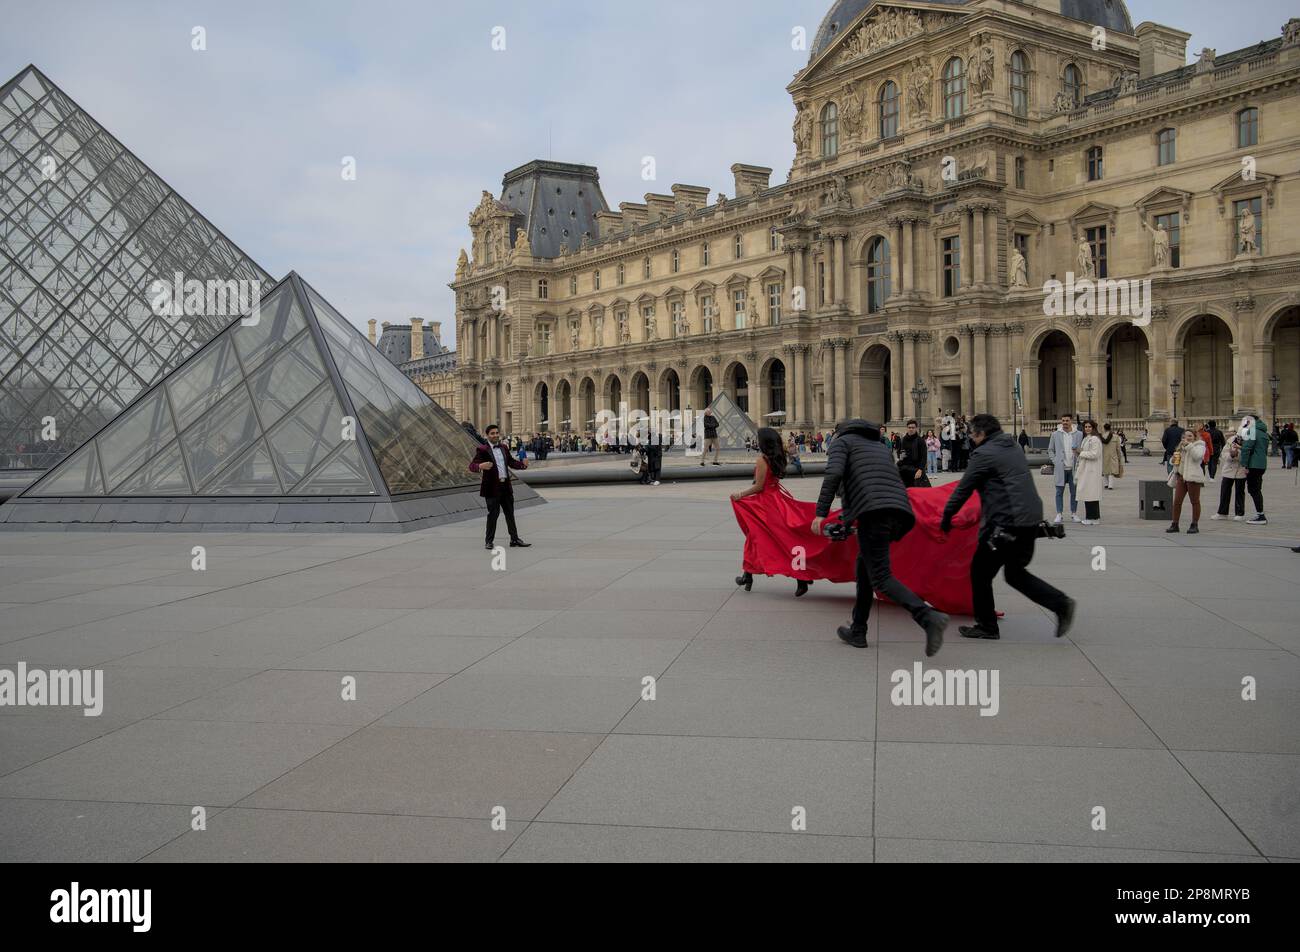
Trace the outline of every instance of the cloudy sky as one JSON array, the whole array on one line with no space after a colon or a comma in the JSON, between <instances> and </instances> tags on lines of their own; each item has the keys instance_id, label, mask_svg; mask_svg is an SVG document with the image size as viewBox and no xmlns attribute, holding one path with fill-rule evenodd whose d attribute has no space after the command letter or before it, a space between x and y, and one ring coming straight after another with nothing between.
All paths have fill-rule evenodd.
<instances>
[{"instance_id":1,"label":"cloudy sky","mask_svg":"<svg viewBox=\"0 0 1300 952\"><path fill-rule=\"evenodd\" d=\"M441 320L449 344L454 304L448 288L458 248L470 244L466 219L484 188L499 195L502 173L537 157L595 165L610 206L683 182L732 192L730 165L736 161L774 167L773 184L785 181L792 157L791 106L785 87L808 54L791 49L792 29L803 25L810 41L831 0L594 0L587 2L400 0L281 2L158 0L10 1L0 36L0 73L6 78L33 62L275 277L295 268L361 328L367 321ZM1248 16L1225 17L1221 0L1130 0L1132 21L1152 20L1190 31L1189 52L1209 45L1224 53L1275 36L1296 8L1289 0L1252 0ZM656 157L658 181L641 180L641 157ZM343 157L356 157L357 180L343 181ZM206 51L191 49L195 26L206 30ZM504 28L505 50L492 49L496 27Z\"/></svg>"}]
</instances>

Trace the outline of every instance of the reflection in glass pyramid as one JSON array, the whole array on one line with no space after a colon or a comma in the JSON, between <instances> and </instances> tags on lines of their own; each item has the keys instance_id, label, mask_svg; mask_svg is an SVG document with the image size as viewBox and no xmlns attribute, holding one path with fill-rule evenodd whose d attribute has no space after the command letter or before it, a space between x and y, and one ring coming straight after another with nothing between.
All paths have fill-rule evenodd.
<instances>
[{"instance_id":1,"label":"reflection in glass pyramid","mask_svg":"<svg viewBox=\"0 0 1300 952\"><path fill-rule=\"evenodd\" d=\"M744 449L746 438L757 438L757 427L753 421L724 391L720 391L709 408L718 421L718 432L719 444L722 449Z\"/></svg>"},{"instance_id":2,"label":"reflection in glass pyramid","mask_svg":"<svg viewBox=\"0 0 1300 952\"><path fill-rule=\"evenodd\" d=\"M255 516L281 523L383 522L390 525L421 524L478 508L477 479L467 469L476 447L472 438L408 379L376 352L359 332L295 274L290 274L247 316L232 323L100 431L6 507L7 527L23 523L26 500L70 497L139 502L165 500L174 514L177 501L192 500L203 522L245 524ZM146 521L144 507L114 505L103 509L116 521ZM537 496L520 483L517 498L534 501ZM247 501L287 503L278 507L250 507ZM335 509L301 505L326 498ZM58 515L41 508L42 521L59 521ZM367 502L364 514L347 503ZM98 521L77 511L76 521ZM381 512L373 501L389 501ZM227 518L222 505L234 507Z\"/></svg>"},{"instance_id":3,"label":"reflection in glass pyramid","mask_svg":"<svg viewBox=\"0 0 1300 952\"><path fill-rule=\"evenodd\" d=\"M33 66L0 87L0 467L44 469L58 462L228 324L239 308L218 313L211 309L175 316L154 307L154 281L172 282L177 274L208 286L247 282L266 291L273 285L269 276ZM214 398L231 366L229 356L216 356L205 372L214 385L196 385L187 390L187 400ZM177 413L183 426L204 406L188 406ZM53 418L53 437L43 421Z\"/></svg>"}]
</instances>

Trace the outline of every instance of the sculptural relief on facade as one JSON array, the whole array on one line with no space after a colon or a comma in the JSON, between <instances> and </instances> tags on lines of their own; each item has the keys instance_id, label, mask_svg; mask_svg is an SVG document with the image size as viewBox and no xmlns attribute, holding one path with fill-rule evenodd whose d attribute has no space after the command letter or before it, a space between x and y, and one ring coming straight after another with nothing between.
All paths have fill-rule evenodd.
<instances>
[{"instance_id":1,"label":"sculptural relief on facade","mask_svg":"<svg viewBox=\"0 0 1300 952\"><path fill-rule=\"evenodd\" d=\"M995 68L995 53L986 36L978 36L973 39L969 55L969 66L972 91L978 95L986 95L993 92Z\"/></svg>"},{"instance_id":2,"label":"sculptural relief on facade","mask_svg":"<svg viewBox=\"0 0 1300 952\"><path fill-rule=\"evenodd\" d=\"M929 106L934 77L933 70L928 62L918 57L912 63L907 82L907 101L910 120L913 125L929 121Z\"/></svg>"},{"instance_id":3,"label":"sculptural relief on facade","mask_svg":"<svg viewBox=\"0 0 1300 952\"><path fill-rule=\"evenodd\" d=\"M839 106L839 116L848 140L856 140L863 130L866 113L866 96L862 83L852 86L846 86L841 94Z\"/></svg>"},{"instance_id":4,"label":"sculptural relief on facade","mask_svg":"<svg viewBox=\"0 0 1300 952\"><path fill-rule=\"evenodd\" d=\"M937 29L954 18L940 14L922 14L917 11L888 8L883 8L844 40L837 59L838 63L846 63L884 47L920 34L929 29Z\"/></svg>"}]
</instances>

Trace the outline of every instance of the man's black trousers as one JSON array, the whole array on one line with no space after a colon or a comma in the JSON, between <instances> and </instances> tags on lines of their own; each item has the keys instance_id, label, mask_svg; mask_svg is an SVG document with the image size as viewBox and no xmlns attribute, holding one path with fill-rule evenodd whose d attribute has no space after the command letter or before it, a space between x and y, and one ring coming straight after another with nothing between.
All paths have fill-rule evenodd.
<instances>
[{"instance_id":1,"label":"man's black trousers","mask_svg":"<svg viewBox=\"0 0 1300 952\"><path fill-rule=\"evenodd\" d=\"M509 536L512 541L518 538L518 533L515 521L513 507L513 491L507 488L503 488L496 497L486 497L487 509L488 513L486 531L486 543L491 545L494 541L499 514L504 513Z\"/></svg>"},{"instance_id":2,"label":"man's black trousers","mask_svg":"<svg viewBox=\"0 0 1300 952\"><path fill-rule=\"evenodd\" d=\"M1017 537L1014 542L999 543L996 551L982 538L972 562L970 571L973 597L974 618L981 628L994 632L999 631L993 593L993 581L998 571L1004 567L1006 583L1038 604L1057 614L1061 613L1068 603L1068 596L1026 570L1033 558L1037 527L1011 529Z\"/></svg>"},{"instance_id":3,"label":"man's black trousers","mask_svg":"<svg viewBox=\"0 0 1300 952\"><path fill-rule=\"evenodd\" d=\"M919 625L923 623L929 610L925 602L892 575L890 559L890 546L894 527L888 519L875 519L868 522L859 519L857 534L859 553L857 561L857 580L856 599L852 615L852 628L865 632L874 596L876 591L910 612Z\"/></svg>"}]
</instances>

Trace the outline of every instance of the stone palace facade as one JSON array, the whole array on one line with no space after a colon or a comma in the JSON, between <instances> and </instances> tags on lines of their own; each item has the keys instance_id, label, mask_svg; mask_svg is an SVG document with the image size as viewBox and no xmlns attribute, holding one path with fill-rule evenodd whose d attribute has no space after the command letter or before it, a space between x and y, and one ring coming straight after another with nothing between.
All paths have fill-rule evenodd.
<instances>
[{"instance_id":1,"label":"stone palace facade","mask_svg":"<svg viewBox=\"0 0 1300 952\"><path fill-rule=\"evenodd\" d=\"M808 64L790 82L796 155L787 183L772 186L768 168L736 163L730 196L687 184L610 209L593 167L535 160L505 175L500 196L484 192L469 221L473 241L456 266L457 413L479 425L499 421L507 432L586 430L599 408L698 409L724 389L754 418L790 428L822 428L851 414L901 424L910 416L932 421L941 409L1028 419L1031 430L1067 410L1137 426L1179 416L1224 418L1250 410L1295 419L1300 401L1300 19L1279 24L1281 35L1236 52L1201 51L1187 64L1187 32L1147 22L1133 28L1122 0L1067 0L1075 19L1062 15L1063 0L898 3L840 0L821 23ZM1049 289L1086 279L1108 282L1098 301L1049 301Z\"/></svg>"}]
</instances>

